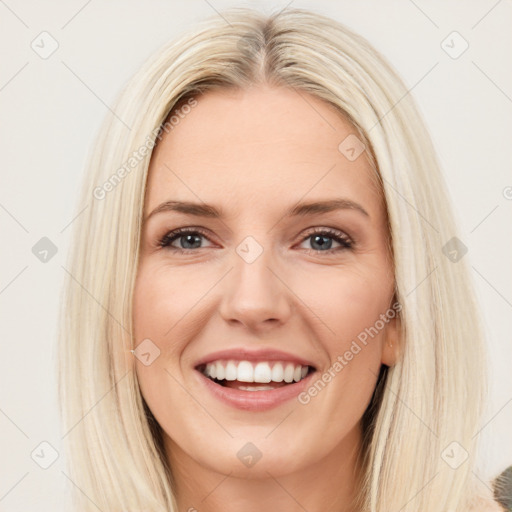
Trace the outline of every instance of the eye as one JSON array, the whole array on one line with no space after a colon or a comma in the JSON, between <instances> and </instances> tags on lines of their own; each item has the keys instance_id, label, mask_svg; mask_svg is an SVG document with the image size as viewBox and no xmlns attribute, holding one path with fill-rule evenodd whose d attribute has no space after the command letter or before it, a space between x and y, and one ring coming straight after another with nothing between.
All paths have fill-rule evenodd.
<instances>
[{"instance_id":1,"label":"eye","mask_svg":"<svg viewBox=\"0 0 512 512\"><path fill-rule=\"evenodd\" d=\"M159 240L158 245L163 248L168 248L171 250L183 253L189 252L194 249L201 249L201 238L205 238L208 239L204 233L201 230L189 228L180 228L166 234ZM177 247L172 244L176 241L179 241L181 247Z\"/></svg>"},{"instance_id":2,"label":"eye","mask_svg":"<svg viewBox=\"0 0 512 512\"><path fill-rule=\"evenodd\" d=\"M319 253L329 254L348 249L352 249L353 245L353 241L343 232L329 228L316 228L315 230L304 238L302 243L308 240L311 240L311 245L314 249L306 249L307 253ZM333 249L332 247L332 242L333 240L341 246Z\"/></svg>"},{"instance_id":3,"label":"eye","mask_svg":"<svg viewBox=\"0 0 512 512\"><path fill-rule=\"evenodd\" d=\"M348 249L352 249L354 243L346 234L340 231L329 228L317 228L301 240L303 244L306 240L311 240L312 249L306 249L306 253L320 253L329 254ZM180 253L189 253L195 249L199 249L206 248L201 246L201 238L209 239L203 231L197 228L180 228L165 234L158 242L158 246ZM336 248L332 248L332 241L340 245ZM180 247L174 245L178 240Z\"/></svg>"}]
</instances>

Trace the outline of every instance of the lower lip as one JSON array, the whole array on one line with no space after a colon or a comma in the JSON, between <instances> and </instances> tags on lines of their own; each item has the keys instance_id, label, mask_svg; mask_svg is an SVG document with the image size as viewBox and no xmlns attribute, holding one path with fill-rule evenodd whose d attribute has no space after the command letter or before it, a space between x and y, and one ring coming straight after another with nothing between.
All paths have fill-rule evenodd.
<instances>
[{"instance_id":1,"label":"lower lip","mask_svg":"<svg viewBox=\"0 0 512 512\"><path fill-rule=\"evenodd\" d=\"M214 382L199 371L195 370L198 374L200 379L211 393L222 402L228 405L239 409L251 411L263 411L271 409L299 395L308 385L315 372L309 373L305 378L298 382L292 383L282 387L271 390L251 391L245 391L222 386Z\"/></svg>"}]
</instances>

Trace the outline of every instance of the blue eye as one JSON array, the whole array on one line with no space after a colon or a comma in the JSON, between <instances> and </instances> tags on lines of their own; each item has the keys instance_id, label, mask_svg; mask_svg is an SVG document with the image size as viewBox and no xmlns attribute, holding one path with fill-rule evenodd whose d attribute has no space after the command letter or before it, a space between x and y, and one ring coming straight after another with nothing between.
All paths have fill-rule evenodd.
<instances>
[{"instance_id":1,"label":"blue eye","mask_svg":"<svg viewBox=\"0 0 512 512\"><path fill-rule=\"evenodd\" d=\"M181 252L188 252L194 249L202 248L200 238L202 237L206 238L206 235L196 229L179 228L179 229L175 230L168 233L160 240L158 245L163 248L167 247L171 250ZM181 247L175 247L171 245L176 240L180 240Z\"/></svg>"},{"instance_id":2,"label":"blue eye","mask_svg":"<svg viewBox=\"0 0 512 512\"><path fill-rule=\"evenodd\" d=\"M307 253L317 253L331 254L335 252L353 248L353 241L344 233L340 231L327 228L316 228L315 231L302 238L302 244L307 240L311 240L312 249L306 249ZM197 229L187 228L181 228L165 234L159 241L158 245L174 252L185 253L189 253L196 249L201 249L206 248L201 246L202 241L201 238L209 239L203 232ZM180 240L180 248L172 245L176 240ZM332 248L332 241L338 243L341 247Z\"/></svg>"},{"instance_id":3,"label":"blue eye","mask_svg":"<svg viewBox=\"0 0 512 512\"><path fill-rule=\"evenodd\" d=\"M353 243L349 237L343 233L336 230L322 228L308 235L303 241L309 240L314 249L308 249L307 252L320 252L325 254L329 254L346 249L350 249L353 247ZM340 244L340 247L336 248L332 248L332 240ZM316 245L317 248L313 247Z\"/></svg>"}]
</instances>

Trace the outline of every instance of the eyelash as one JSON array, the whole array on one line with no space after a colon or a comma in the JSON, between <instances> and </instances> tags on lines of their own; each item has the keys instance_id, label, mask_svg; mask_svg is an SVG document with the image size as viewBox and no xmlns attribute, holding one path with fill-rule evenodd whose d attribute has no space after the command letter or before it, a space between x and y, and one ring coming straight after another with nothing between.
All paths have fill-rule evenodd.
<instances>
[{"instance_id":1,"label":"eyelash","mask_svg":"<svg viewBox=\"0 0 512 512\"><path fill-rule=\"evenodd\" d=\"M301 243L308 239L314 235L328 235L327 238L331 238L335 241L341 244L341 247L330 249L325 251L321 251L313 249L305 249L307 254L312 254L310 253L329 255L342 250L349 250L353 248L354 242L346 235L343 232L329 228L315 228L315 230L303 238L302 237ZM184 249L170 246L171 243L183 236L188 235L201 235L209 240L208 236L200 229L186 228L179 228L164 235L158 242L158 246L182 254L190 253L194 251L194 249Z\"/></svg>"}]
</instances>

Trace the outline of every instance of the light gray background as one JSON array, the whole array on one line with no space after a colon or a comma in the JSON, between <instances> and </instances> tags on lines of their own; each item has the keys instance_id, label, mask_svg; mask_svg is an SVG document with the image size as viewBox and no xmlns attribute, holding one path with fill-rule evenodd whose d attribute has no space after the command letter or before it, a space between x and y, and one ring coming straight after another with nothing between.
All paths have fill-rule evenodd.
<instances>
[{"instance_id":1,"label":"light gray background","mask_svg":"<svg viewBox=\"0 0 512 512\"><path fill-rule=\"evenodd\" d=\"M2 258L0 278L0 309L2 325L0 407L0 511L68 511L64 497L67 480L55 394L55 341L57 312L77 193L85 158L102 119L122 85L153 52L179 32L208 15L234 5L249 5L269 13L291 2L232 2L217 0L170 1L82 0L51 2L0 0L0 34L2 54L0 74L1 126L1 157L0 221L2 229ZM492 377L492 394L482 433L484 443L480 459L486 475L492 477L512 463L510 428L512 424L512 346L510 339L512 312L512 239L509 228L512 205L511 146L512 124L511 1L480 0L461 2L415 0L387 1L295 1L289 6L308 8L332 16L363 35L394 64L416 97L436 145L461 227L462 242L466 245L489 336ZM30 46L43 30L49 32L60 46L48 59L42 59ZM60 455L45 471L30 456L43 440L49 442ZM450 57L440 44L455 30L469 43L469 47L457 60ZM31 251L40 238L47 237L59 248L57 254L44 264ZM44 462L51 451L43 446L33 458ZM460 42L447 42L457 49Z\"/></svg>"}]
</instances>

